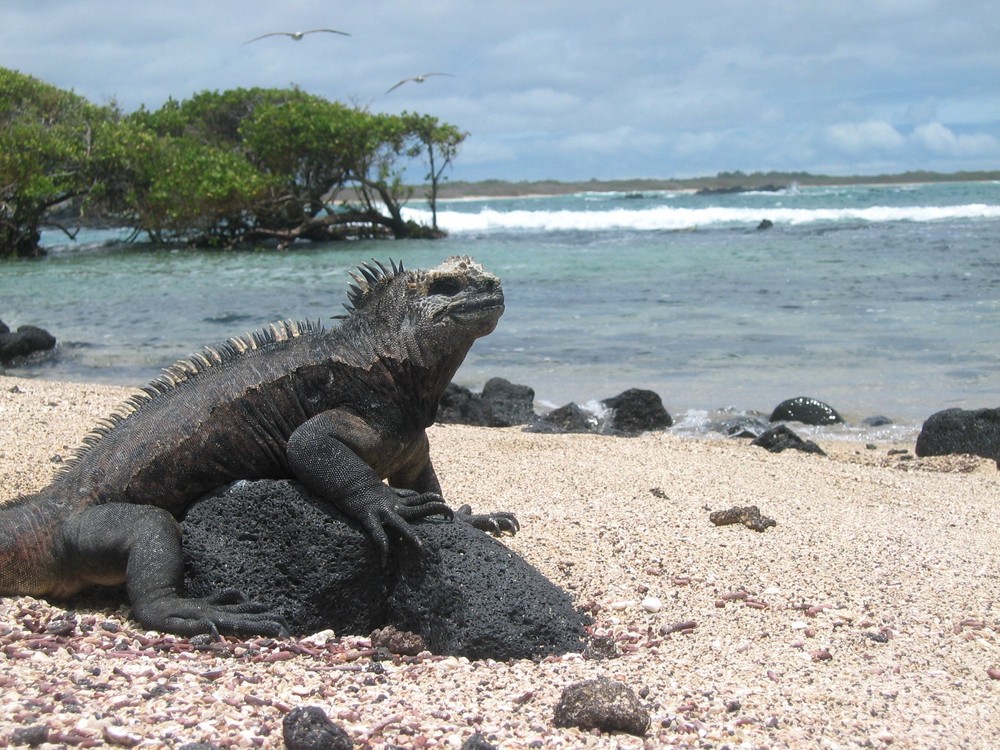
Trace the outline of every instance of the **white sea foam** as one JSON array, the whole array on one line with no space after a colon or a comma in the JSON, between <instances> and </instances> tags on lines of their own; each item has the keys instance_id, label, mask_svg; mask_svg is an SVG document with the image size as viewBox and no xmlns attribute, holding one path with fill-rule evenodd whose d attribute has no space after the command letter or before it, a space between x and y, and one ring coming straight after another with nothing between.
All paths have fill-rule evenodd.
<instances>
[{"instance_id":1,"label":"white sea foam","mask_svg":"<svg viewBox=\"0 0 1000 750\"><path fill-rule=\"evenodd\" d=\"M470 233L633 230L638 231L671 230L677 231L729 226L755 226L765 218L777 225L833 224L846 222L869 223L902 222L925 222L968 219L1000 219L1000 206L977 203L951 206L876 206L853 208L721 207L690 208L663 206L641 209L615 208L604 210L499 210L487 206L476 212L438 210L438 226L451 233ZM430 211L410 207L405 213L406 218L425 223L430 223Z\"/></svg>"}]
</instances>

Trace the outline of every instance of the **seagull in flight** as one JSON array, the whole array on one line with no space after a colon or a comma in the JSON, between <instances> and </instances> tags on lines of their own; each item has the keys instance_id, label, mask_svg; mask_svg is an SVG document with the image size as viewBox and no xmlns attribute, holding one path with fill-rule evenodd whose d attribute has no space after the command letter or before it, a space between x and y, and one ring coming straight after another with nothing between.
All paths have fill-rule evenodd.
<instances>
[{"instance_id":1,"label":"seagull in flight","mask_svg":"<svg viewBox=\"0 0 1000 750\"><path fill-rule=\"evenodd\" d=\"M292 32L275 32L267 33L243 43L246 44L268 37L275 36L287 36L296 41L300 41L304 36L308 34L324 32L350 36L349 33L333 29L320 28L311 30Z\"/></svg>"},{"instance_id":2,"label":"seagull in flight","mask_svg":"<svg viewBox=\"0 0 1000 750\"><path fill-rule=\"evenodd\" d=\"M431 72L408 78L404 78L386 91L385 94L387 94L399 87L408 82L423 83L428 77L435 76L448 76L455 77L451 74L447 73Z\"/></svg>"}]
</instances>

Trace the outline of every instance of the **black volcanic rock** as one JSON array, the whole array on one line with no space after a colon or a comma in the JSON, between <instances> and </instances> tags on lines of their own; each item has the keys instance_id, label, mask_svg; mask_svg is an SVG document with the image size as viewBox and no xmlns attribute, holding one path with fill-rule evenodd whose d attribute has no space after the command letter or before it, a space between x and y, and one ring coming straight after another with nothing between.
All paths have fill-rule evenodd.
<instances>
[{"instance_id":1,"label":"black volcanic rock","mask_svg":"<svg viewBox=\"0 0 1000 750\"><path fill-rule=\"evenodd\" d=\"M485 426L489 423L485 405L481 401L479 396L466 387L451 382L447 387L439 402L438 409L435 421L442 424L463 424L479 426Z\"/></svg>"},{"instance_id":2,"label":"black volcanic rock","mask_svg":"<svg viewBox=\"0 0 1000 750\"><path fill-rule=\"evenodd\" d=\"M534 657L582 650L587 617L574 609L571 597L495 538L463 522L428 519L414 526L427 551L423 554L397 539L384 568L372 542L356 523L307 494L299 485L284 481L238 482L193 504L182 523L186 565L186 592L193 597L236 588L253 600L266 603L285 616L294 634L301 635L331 628L338 634L369 635L373 630L389 626L419 634L435 653L502 660Z\"/></svg>"},{"instance_id":3,"label":"black volcanic rock","mask_svg":"<svg viewBox=\"0 0 1000 750\"><path fill-rule=\"evenodd\" d=\"M494 378L488 380L480 394L473 393L470 389L451 383L440 400L436 421L445 424L464 424L477 426L502 427L527 424L535 418L534 405L534 391L530 387L514 384L502 378Z\"/></svg>"},{"instance_id":4,"label":"black volcanic rock","mask_svg":"<svg viewBox=\"0 0 1000 750\"><path fill-rule=\"evenodd\" d=\"M0 321L0 363L8 363L18 358L25 357L35 352L51 350L56 344L56 339L44 329L29 325L21 325L16 332L11 332L7 325Z\"/></svg>"},{"instance_id":5,"label":"black volcanic rock","mask_svg":"<svg viewBox=\"0 0 1000 750\"><path fill-rule=\"evenodd\" d=\"M810 397L798 397L783 401L773 411L770 418L770 422L787 421L794 421L813 426L829 425L844 422L842 418L833 408L826 404Z\"/></svg>"},{"instance_id":6,"label":"black volcanic rock","mask_svg":"<svg viewBox=\"0 0 1000 750\"><path fill-rule=\"evenodd\" d=\"M504 427L527 424L535 418L534 405L535 390L527 386L514 384L504 378L494 377L487 381L480 395L481 400L486 404L490 419L489 426L498 427Z\"/></svg>"},{"instance_id":7,"label":"black volcanic rock","mask_svg":"<svg viewBox=\"0 0 1000 750\"><path fill-rule=\"evenodd\" d=\"M606 408L612 410L609 427L613 430L625 433L632 434L668 428L673 425L673 419L664 407L660 396L653 391L633 388L611 398L603 400L601 404Z\"/></svg>"},{"instance_id":8,"label":"black volcanic rock","mask_svg":"<svg viewBox=\"0 0 1000 750\"><path fill-rule=\"evenodd\" d=\"M561 407L554 409L538 418L525 428L525 432L556 433L580 433L597 432L599 425L599 420L595 415L572 402Z\"/></svg>"},{"instance_id":9,"label":"black volcanic rock","mask_svg":"<svg viewBox=\"0 0 1000 750\"><path fill-rule=\"evenodd\" d=\"M918 457L955 454L970 454L995 460L1000 470L1000 408L985 408L977 410L964 410L955 408L941 411L934 414L925 421L916 442L915 452Z\"/></svg>"},{"instance_id":10,"label":"black volcanic rock","mask_svg":"<svg viewBox=\"0 0 1000 750\"><path fill-rule=\"evenodd\" d=\"M297 706L284 716L282 723L282 734L286 750L350 750L353 746L353 742L349 735L343 728L331 721L322 708L315 706Z\"/></svg>"},{"instance_id":11,"label":"black volcanic rock","mask_svg":"<svg viewBox=\"0 0 1000 750\"><path fill-rule=\"evenodd\" d=\"M763 433L752 441L753 446L761 447L773 453L779 453L788 449L798 450L809 453L815 453L821 455L827 455L814 441L803 439L785 425L777 425Z\"/></svg>"}]
</instances>

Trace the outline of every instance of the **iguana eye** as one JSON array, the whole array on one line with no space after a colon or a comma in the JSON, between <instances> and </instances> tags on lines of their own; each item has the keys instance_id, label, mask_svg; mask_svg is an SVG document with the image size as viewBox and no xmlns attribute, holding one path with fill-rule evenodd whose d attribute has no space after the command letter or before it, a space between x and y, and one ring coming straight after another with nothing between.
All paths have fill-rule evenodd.
<instances>
[{"instance_id":1,"label":"iguana eye","mask_svg":"<svg viewBox=\"0 0 1000 750\"><path fill-rule=\"evenodd\" d=\"M430 285L428 290L430 295L453 296L462 291L463 285L461 281L454 277L443 277L434 280Z\"/></svg>"}]
</instances>

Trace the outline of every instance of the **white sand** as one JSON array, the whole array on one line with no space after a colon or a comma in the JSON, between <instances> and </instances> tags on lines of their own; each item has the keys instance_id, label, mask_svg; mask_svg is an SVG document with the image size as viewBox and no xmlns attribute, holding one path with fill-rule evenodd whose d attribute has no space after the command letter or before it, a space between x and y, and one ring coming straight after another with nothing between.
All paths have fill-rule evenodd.
<instances>
[{"instance_id":1,"label":"white sand","mask_svg":"<svg viewBox=\"0 0 1000 750\"><path fill-rule=\"evenodd\" d=\"M614 636L621 657L594 661L571 655L544 662L491 663L432 657L386 665L385 675L369 674L365 638L282 643L229 641L217 650L192 650L184 640L142 632L121 612L79 606L69 635L45 634L46 623L65 614L65 608L24 597L0 598L0 747L21 727L46 724L56 745L97 741L166 748L194 741L245 747L281 747L281 717L292 706L319 705L363 746L457 747L478 729L499 748L818 747L996 747L1000 741L1000 678L1000 614L1000 473L993 462L969 457L909 460L849 443L821 443L831 457L788 452L776 456L742 442L683 439L666 433L629 438L539 435L444 425L431 430L433 456L450 503L517 512L523 531L506 543L584 603L597 603L596 633ZM91 426L129 393L119 388L0 378L0 498L41 487ZM552 711L564 686L596 675L618 679L640 691L653 719L645 739L553 728ZM763 533L708 522L709 511L755 503L779 524ZM660 635L660 628L695 620L693 632ZM642 608L647 596L661 601L659 612ZM101 627L109 619L122 627L116 634Z\"/></svg>"}]
</instances>

